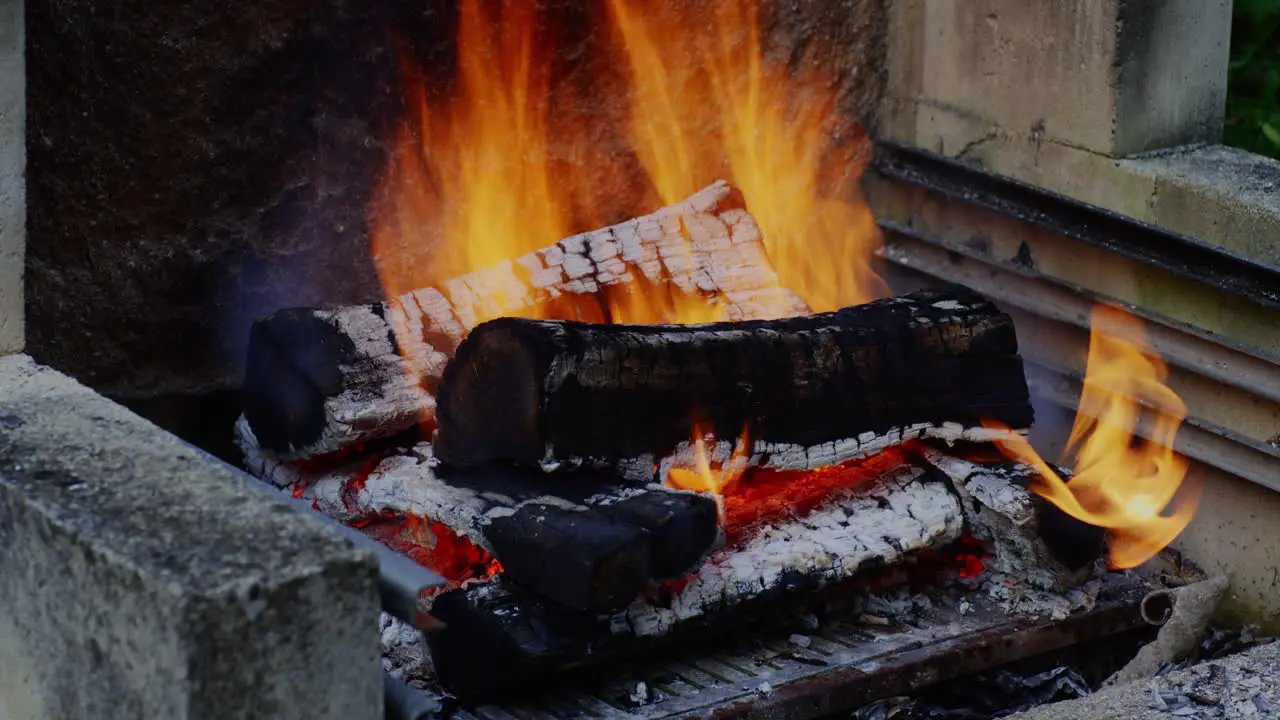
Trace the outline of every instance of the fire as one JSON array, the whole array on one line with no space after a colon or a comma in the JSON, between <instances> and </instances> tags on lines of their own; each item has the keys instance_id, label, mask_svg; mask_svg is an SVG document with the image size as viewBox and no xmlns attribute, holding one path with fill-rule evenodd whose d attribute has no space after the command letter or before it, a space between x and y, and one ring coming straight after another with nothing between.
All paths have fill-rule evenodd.
<instances>
[{"instance_id":1,"label":"fire","mask_svg":"<svg viewBox=\"0 0 1280 720\"><path fill-rule=\"evenodd\" d=\"M838 113L833 72L812 62L793 67L765 61L756 4L721 0L709 4L645 0L607 0L598 18L612 24L610 57L567 74L555 27L538 4L519 0L462 0L458 13L456 75L448 88L435 87L405 58L405 90L411 109L395 139L389 165L371 210L372 251L386 294L392 297L481 269L502 265L569 235L653 210L657 201L672 203L721 177L740 189L763 231L765 247L783 285L796 291L818 312L870 300L878 288L867 262L879 238L872 216L857 194L856 180L869 156L867 137ZM722 319L721 309L699 297L669 297L670 290L636 285L603 299L608 316L578 318L633 323L695 323ZM628 149L603 141L598 118L573 107L601 105L629 97ZM566 308L528 306L518 298L494 298L492 315L562 317Z\"/></svg>"},{"instance_id":2,"label":"fire","mask_svg":"<svg viewBox=\"0 0 1280 720\"><path fill-rule=\"evenodd\" d=\"M1110 565L1114 570L1140 565L1173 541L1194 517L1199 495L1198 487L1187 492L1170 508L1187 474L1188 462L1173 450L1174 437L1186 415L1186 405L1165 383L1168 369L1146 342L1141 322L1116 309L1100 305L1094 308L1090 346L1080 407L1064 454L1075 459L1075 476L1064 482L1023 439L1000 441L1003 452L1040 470L1040 481L1030 488L1075 518L1111 531ZM1139 423L1148 424L1143 437L1138 434Z\"/></svg>"},{"instance_id":3,"label":"fire","mask_svg":"<svg viewBox=\"0 0 1280 720\"><path fill-rule=\"evenodd\" d=\"M403 553L418 563L436 572L455 585L474 579L488 579L502 572L502 565L484 550L441 523L428 521L414 515L390 516L363 525L361 529L391 548Z\"/></svg>"},{"instance_id":4,"label":"fire","mask_svg":"<svg viewBox=\"0 0 1280 720\"><path fill-rule=\"evenodd\" d=\"M735 444L731 455L728 460L714 467L709 459L706 446L708 441L714 443L714 436L702 430L696 424L691 439L692 450L694 454L692 467L673 467L668 473L666 484L671 487L713 494L720 497L733 489L746 470L750 452L749 434L745 429Z\"/></svg>"},{"instance_id":5,"label":"fire","mask_svg":"<svg viewBox=\"0 0 1280 720\"><path fill-rule=\"evenodd\" d=\"M389 297L502 263L570 234L556 191L548 144L549 61L546 40L540 36L534 3L464 0L459 17L456 91L447 101L430 95L425 79L412 72L412 63L406 61L406 90L412 115L401 127L382 189L383 203L375 213L372 229L374 259Z\"/></svg>"},{"instance_id":6,"label":"fire","mask_svg":"<svg viewBox=\"0 0 1280 720\"><path fill-rule=\"evenodd\" d=\"M762 231L765 247L783 286L796 290L816 312L833 310L875 298L881 286L866 262L880 238L873 218L857 193L856 180L869 156L867 139L849 123L842 127L831 72L815 63L803 63L797 68L765 62L761 41L759 4L727 0L705 3L679 3L638 0L608 0L631 71L631 141L664 202L673 203L720 174L741 190Z\"/></svg>"}]
</instances>

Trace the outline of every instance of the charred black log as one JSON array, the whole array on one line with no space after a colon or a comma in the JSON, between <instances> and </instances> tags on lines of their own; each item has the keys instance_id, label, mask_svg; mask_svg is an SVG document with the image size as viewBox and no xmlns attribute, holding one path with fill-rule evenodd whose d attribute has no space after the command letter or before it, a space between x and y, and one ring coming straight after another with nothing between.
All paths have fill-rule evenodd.
<instances>
[{"instance_id":1,"label":"charred black log","mask_svg":"<svg viewBox=\"0 0 1280 720\"><path fill-rule=\"evenodd\" d=\"M535 502L521 505L513 514L493 518L484 529L485 538L509 577L568 608L598 612L613 610L624 606L633 600L650 581L650 539L647 531L637 526L611 519L591 510L567 509L548 504Z\"/></svg>"},{"instance_id":2,"label":"charred black log","mask_svg":"<svg viewBox=\"0 0 1280 720\"><path fill-rule=\"evenodd\" d=\"M541 315L597 322L609 322L610 300L643 284L672 301L717 302L727 319L779 317L808 311L799 297L781 288L766 258L755 221L742 206L741 196L724 182L717 182L679 203L618 225L567 238L543 250L376 304L324 309L286 309L255 323L250 338L244 390L246 422L262 449L282 458L317 456L398 433L433 418L436 385L456 347L476 324L485 319L542 308Z\"/></svg>"},{"instance_id":3,"label":"charred black log","mask_svg":"<svg viewBox=\"0 0 1280 720\"><path fill-rule=\"evenodd\" d=\"M721 536L714 498L658 486L632 486L608 471L582 470L548 478L536 469L496 466L461 469L433 468L429 445L423 443L369 462L358 460L335 470L305 473L296 469L286 478L278 464L272 482L311 501L319 509L347 523L360 524L391 518L412 517L441 525L491 554L503 567L508 579L533 593L568 608L601 613L625 606L653 581L665 579L690 571L716 546ZM399 544L431 543L434 538L407 536Z\"/></svg>"},{"instance_id":4,"label":"charred black log","mask_svg":"<svg viewBox=\"0 0 1280 720\"><path fill-rule=\"evenodd\" d=\"M821 314L777 320L685 326L603 326L572 322L505 318L482 324L462 343L444 374L439 396L436 454L445 463L462 466L499 460L528 464L584 460L611 462L646 456L667 457L698 426L723 438L736 437L745 429L757 448L806 448L922 424L980 426L983 420L994 420L1014 428L1027 428L1034 419L1012 319L974 291L955 286Z\"/></svg>"},{"instance_id":5,"label":"charred black log","mask_svg":"<svg viewBox=\"0 0 1280 720\"><path fill-rule=\"evenodd\" d=\"M646 492L600 508L601 512L622 522L633 524L646 530L650 537L650 574L657 579L674 578L696 566L707 554L719 538L719 532L716 503L707 495L684 493Z\"/></svg>"}]
</instances>

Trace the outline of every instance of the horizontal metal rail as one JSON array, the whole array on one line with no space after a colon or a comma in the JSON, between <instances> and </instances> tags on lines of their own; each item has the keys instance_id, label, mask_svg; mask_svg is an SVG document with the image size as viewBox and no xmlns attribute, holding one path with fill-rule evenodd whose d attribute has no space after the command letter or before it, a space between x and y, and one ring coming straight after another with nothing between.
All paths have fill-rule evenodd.
<instances>
[{"instance_id":1,"label":"horizontal metal rail","mask_svg":"<svg viewBox=\"0 0 1280 720\"><path fill-rule=\"evenodd\" d=\"M982 207L1219 289L1268 307L1280 308L1280 268L1238 254L1191 237L1175 233L1015 180L995 174L939 155L887 141L877 141L873 168L882 176L918 186L965 203Z\"/></svg>"},{"instance_id":2,"label":"horizontal metal rail","mask_svg":"<svg viewBox=\"0 0 1280 720\"><path fill-rule=\"evenodd\" d=\"M440 629L442 625L438 619L423 610L422 600L425 593L449 584L446 579L402 554L391 549L364 534L317 510L306 501L286 495L250 474L200 450L213 462L224 464L243 474L252 486L275 499L287 501L304 513L317 519L348 539L358 548L371 552L378 564L377 584L382 609L389 614L426 632Z\"/></svg>"},{"instance_id":3,"label":"horizontal metal rail","mask_svg":"<svg viewBox=\"0 0 1280 720\"><path fill-rule=\"evenodd\" d=\"M991 298L1013 315L1019 327L1050 335L1071 333L1080 347L1086 346L1091 309L1095 303L1111 304L1144 319L1148 340L1169 365L1271 403L1280 402L1280 362L1180 323L1052 278L1028 274L1024 268L1006 267L952 244L889 221L880 222L886 241L880 256L889 263L935 282L961 282ZM1262 438L1255 438L1195 415L1194 407L1175 438L1174 449L1188 457L1273 490L1280 491L1280 448ZM1028 376L1033 393L1067 410L1078 411L1082 373L1053 358L1051 352L1023 346L1029 365Z\"/></svg>"}]
</instances>

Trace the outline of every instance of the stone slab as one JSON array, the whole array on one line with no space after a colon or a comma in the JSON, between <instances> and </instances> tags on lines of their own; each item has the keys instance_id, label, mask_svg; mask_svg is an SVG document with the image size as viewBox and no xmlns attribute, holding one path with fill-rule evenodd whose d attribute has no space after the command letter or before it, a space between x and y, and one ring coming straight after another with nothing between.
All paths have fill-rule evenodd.
<instances>
[{"instance_id":1,"label":"stone slab","mask_svg":"<svg viewBox=\"0 0 1280 720\"><path fill-rule=\"evenodd\" d=\"M1248 719L1264 720L1280 716L1280 675L1276 672L1280 664L1280 643L1272 643L1219 660L1204 663L1150 680L1109 687L1087 697L1048 705L1008 716L1005 720L1174 720L1179 717ZM1154 696L1158 691L1165 706L1157 706ZM1179 696L1188 696L1189 703L1182 703ZM1173 712L1183 708L1183 713Z\"/></svg>"},{"instance_id":2,"label":"stone slab","mask_svg":"<svg viewBox=\"0 0 1280 720\"><path fill-rule=\"evenodd\" d=\"M24 345L24 327L23 288L26 215L25 171L26 160L25 111L24 0L0 0L0 354L20 352Z\"/></svg>"},{"instance_id":3,"label":"stone slab","mask_svg":"<svg viewBox=\"0 0 1280 720\"><path fill-rule=\"evenodd\" d=\"M178 440L76 382L21 355L0 358L0 654L0 716L6 720L104 718L381 718L383 706L378 641L379 610L374 559L322 524L252 486L248 477Z\"/></svg>"},{"instance_id":4,"label":"stone slab","mask_svg":"<svg viewBox=\"0 0 1280 720\"><path fill-rule=\"evenodd\" d=\"M923 146L948 145L948 152L961 153L968 142L1003 135L1034 134L1040 142L1052 142L1116 157L1189 143L1216 141L1220 136L1224 110L1231 13L1230 0L1177 0L1152 4L1106 0L1087 3L1028 3L1015 0L978 0L961 3L945 0L918 0L894 4L889 45L891 135Z\"/></svg>"}]
</instances>

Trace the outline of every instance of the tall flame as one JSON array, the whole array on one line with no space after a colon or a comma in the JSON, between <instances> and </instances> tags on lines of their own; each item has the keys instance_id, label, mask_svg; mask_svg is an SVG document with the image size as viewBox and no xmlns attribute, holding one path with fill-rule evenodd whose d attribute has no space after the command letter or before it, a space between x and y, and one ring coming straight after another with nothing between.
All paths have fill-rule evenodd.
<instances>
[{"instance_id":1,"label":"tall flame","mask_svg":"<svg viewBox=\"0 0 1280 720\"><path fill-rule=\"evenodd\" d=\"M866 261L880 238L873 217L859 196L855 182L868 157L866 140L852 125L841 126L831 74L816 63L803 63L797 68L764 62L758 3L729 0L707 3L647 2L643 0L608 0L611 13L625 49L632 79L631 138L641 161L665 202L673 203L722 173L741 190L762 231L765 247L783 285L798 292L815 311L827 311L875 298L881 285Z\"/></svg>"},{"instance_id":2,"label":"tall flame","mask_svg":"<svg viewBox=\"0 0 1280 720\"><path fill-rule=\"evenodd\" d=\"M1080 405L1064 455L1074 458L1075 475L1065 482L1023 439L999 441L1002 451L1037 468L1041 477L1030 488L1071 516L1111 531L1110 565L1114 570L1140 565L1174 540L1194 517L1200 489L1191 487L1171 506L1189 469L1187 460L1173 450L1174 437L1186 415L1185 403L1165 384L1168 369L1146 342L1142 324L1132 316L1102 304L1093 310L1090 347ZM1148 424L1142 437L1138 425Z\"/></svg>"},{"instance_id":3,"label":"tall flame","mask_svg":"<svg viewBox=\"0 0 1280 720\"><path fill-rule=\"evenodd\" d=\"M458 12L456 79L447 92L431 87L406 59L406 93L412 106L393 147L390 163L372 210L373 256L387 295L393 296L501 263L547 246L570 234L621 220L617 198L628 198L631 215L652 211L654 198L638 198L636 188L648 186L668 205L721 177L740 189L762 229L767 252L782 282L820 312L868 300L879 293L867 261L879 238L873 218L857 193L856 180L870 155L867 137L837 111L834 72L813 62L795 67L765 62L755 2L672 3L665 0L605 0L616 61L584 65L591 77L560 78L565 62L538 4L520 0L462 0ZM719 309L687 298L654 297L654 288L631 288L606 299L611 320L625 322L700 322L720 319ZM601 147L599 121L570 107L606 103L628 97L629 148ZM524 316L548 311L498 299L492 305ZM625 88L602 69L621 73Z\"/></svg>"},{"instance_id":4,"label":"tall flame","mask_svg":"<svg viewBox=\"0 0 1280 720\"><path fill-rule=\"evenodd\" d=\"M387 295L394 296L512 259L570 234L556 189L548 144L548 94L550 87L547 40L539 35L534 3L463 0L459 17L456 86L451 97L443 100L429 93L425 80L412 72L412 63L406 61L406 91L412 115L402 126L394 148L371 228L374 256Z\"/></svg>"}]
</instances>

